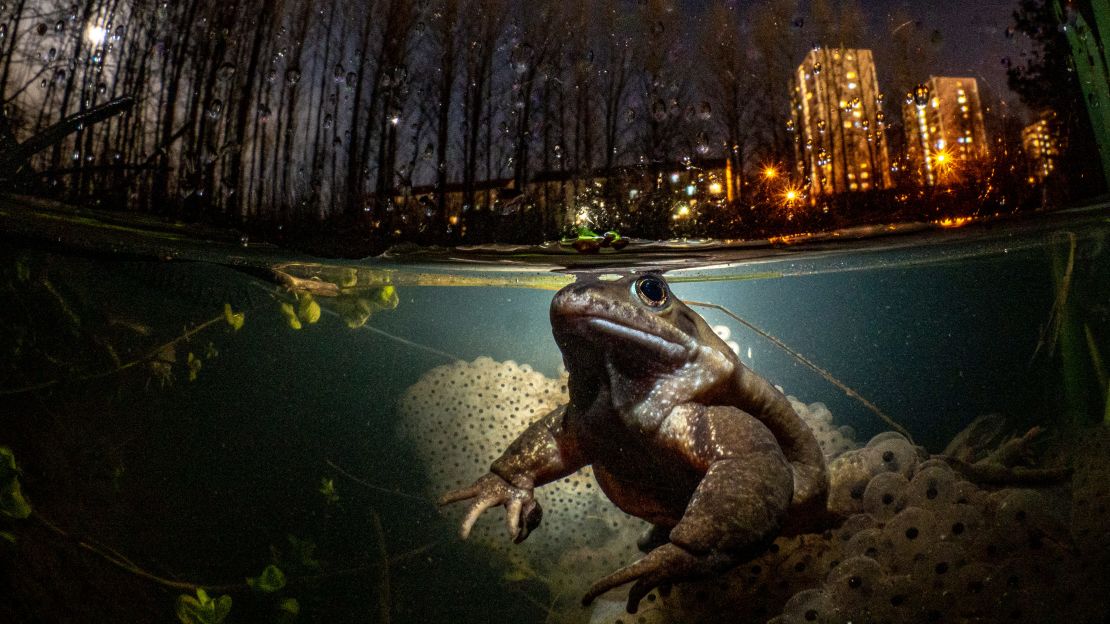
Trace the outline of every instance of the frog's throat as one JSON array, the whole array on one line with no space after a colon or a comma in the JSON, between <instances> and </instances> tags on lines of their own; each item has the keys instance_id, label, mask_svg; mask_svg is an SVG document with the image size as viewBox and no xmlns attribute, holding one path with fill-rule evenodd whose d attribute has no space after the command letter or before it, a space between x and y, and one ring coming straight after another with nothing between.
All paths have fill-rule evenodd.
<instances>
[{"instance_id":1,"label":"frog's throat","mask_svg":"<svg viewBox=\"0 0 1110 624\"><path fill-rule=\"evenodd\" d=\"M586 319L586 324L592 329L625 341L639 345L649 349L667 359L672 361L689 359L691 352L691 346L671 341L654 334L603 318L594 317Z\"/></svg>"}]
</instances>

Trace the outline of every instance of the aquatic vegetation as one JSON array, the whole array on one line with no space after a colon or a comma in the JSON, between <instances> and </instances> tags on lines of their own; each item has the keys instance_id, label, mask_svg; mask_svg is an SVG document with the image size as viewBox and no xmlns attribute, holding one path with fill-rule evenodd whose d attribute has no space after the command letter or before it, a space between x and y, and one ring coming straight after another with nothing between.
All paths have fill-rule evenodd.
<instances>
[{"instance_id":1,"label":"aquatic vegetation","mask_svg":"<svg viewBox=\"0 0 1110 624\"><path fill-rule=\"evenodd\" d=\"M8 447L0 446L0 514L11 519L24 519L30 516L32 512L31 506L23 495L19 479L20 471L16 463L13 452ZM13 534L7 531L0 531L0 538L14 543L15 539Z\"/></svg>"},{"instance_id":2,"label":"aquatic vegetation","mask_svg":"<svg viewBox=\"0 0 1110 624\"><path fill-rule=\"evenodd\" d=\"M188 378L190 382L195 381L202 366L202 360L196 356L191 351L187 355Z\"/></svg>"},{"instance_id":3,"label":"aquatic vegetation","mask_svg":"<svg viewBox=\"0 0 1110 624\"><path fill-rule=\"evenodd\" d=\"M286 301L280 301L279 308L289 327L295 330L300 330L306 324L316 324L321 318L321 308L310 292L296 292L296 304Z\"/></svg>"},{"instance_id":4,"label":"aquatic vegetation","mask_svg":"<svg viewBox=\"0 0 1110 624\"><path fill-rule=\"evenodd\" d=\"M608 231L601 235L594 232L587 227L583 226L578 228L576 238L565 238L560 241L560 245L572 247L580 253L589 254L600 252L602 248L611 248L615 250L621 250L630 242L615 231Z\"/></svg>"},{"instance_id":5,"label":"aquatic vegetation","mask_svg":"<svg viewBox=\"0 0 1110 624\"><path fill-rule=\"evenodd\" d=\"M273 593L279 591L285 587L286 583L286 577L283 571L277 565L271 564L265 567L259 576L247 578L247 584L254 590L264 593Z\"/></svg>"},{"instance_id":6,"label":"aquatic vegetation","mask_svg":"<svg viewBox=\"0 0 1110 624\"><path fill-rule=\"evenodd\" d=\"M232 598L225 594L216 598L210 597L203 588L197 588L195 597L187 594L181 594L177 599L176 614L181 624L219 624L225 620L232 608Z\"/></svg>"},{"instance_id":7,"label":"aquatic vegetation","mask_svg":"<svg viewBox=\"0 0 1110 624\"><path fill-rule=\"evenodd\" d=\"M375 289L372 289L361 295L352 293L337 296L334 301L335 311L349 328L356 329L365 325L372 315L378 312L396 309L399 304L399 299L395 286L388 284Z\"/></svg>"},{"instance_id":8,"label":"aquatic vegetation","mask_svg":"<svg viewBox=\"0 0 1110 624\"><path fill-rule=\"evenodd\" d=\"M334 505L338 503L340 499L335 486L334 479L328 478L322 478L319 491L323 496L328 505Z\"/></svg>"},{"instance_id":9,"label":"aquatic vegetation","mask_svg":"<svg viewBox=\"0 0 1110 624\"><path fill-rule=\"evenodd\" d=\"M224 307L224 317L228 324L236 331L240 330L243 326L245 321L245 314L242 312L234 312L230 304L225 302Z\"/></svg>"},{"instance_id":10,"label":"aquatic vegetation","mask_svg":"<svg viewBox=\"0 0 1110 624\"><path fill-rule=\"evenodd\" d=\"M312 539L302 539L289 533L286 537L289 548L286 560L293 562L302 567L308 570L318 570L321 566L320 561L316 558L315 553L317 545ZM271 549L275 554L275 559L278 559L276 550Z\"/></svg>"}]
</instances>

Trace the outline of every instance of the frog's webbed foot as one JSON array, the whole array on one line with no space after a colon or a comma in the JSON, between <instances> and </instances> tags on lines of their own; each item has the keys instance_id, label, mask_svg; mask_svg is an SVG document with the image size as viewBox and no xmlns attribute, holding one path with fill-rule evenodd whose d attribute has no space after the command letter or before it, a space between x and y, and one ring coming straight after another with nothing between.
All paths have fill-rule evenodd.
<instances>
[{"instance_id":1,"label":"frog's webbed foot","mask_svg":"<svg viewBox=\"0 0 1110 624\"><path fill-rule=\"evenodd\" d=\"M495 473L487 473L470 486L445 493L438 502L441 506L460 501L472 499L460 529L460 537L466 540L481 513L492 507L503 505L506 509L506 524L509 535L515 543L521 543L539 524L542 517L542 509L533 496L532 488L517 487Z\"/></svg>"},{"instance_id":2,"label":"frog's webbed foot","mask_svg":"<svg viewBox=\"0 0 1110 624\"><path fill-rule=\"evenodd\" d=\"M667 543L653 550L637 561L606 576L593 584L582 599L583 606L588 606L594 599L610 590L633 581L634 583L629 592L627 607L628 613L636 613L639 603L652 589L668 584L700 578L731 567L736 563L735 557L719 552L703 554L692 553L672 543Z\"/></svg>"}]
</instances>

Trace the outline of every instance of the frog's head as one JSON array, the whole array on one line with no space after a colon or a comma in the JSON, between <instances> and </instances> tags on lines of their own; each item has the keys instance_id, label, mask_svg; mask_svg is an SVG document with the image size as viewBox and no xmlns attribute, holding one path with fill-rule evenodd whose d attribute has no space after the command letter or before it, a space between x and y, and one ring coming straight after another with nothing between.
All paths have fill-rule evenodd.
<instances>
[{"instance_id":1,"label":"frog's head","mask_svg":"<svg viewBox=\"0 0 1110 624\"><path fill-rule=\"evenodd\" d=\"M689 383L720 378L717 374L696 376L705 361L706 350L720 354L721 367L732 361L732 352L696 313L674 295L665 280L656 272L615 276L580 275L576 282L563 288L554 297L550 312L554 337L563 354L565 364L574 382L610 380L617 375L622 381L622 386L651 387L663 376L682 369L691 372Z\"/></svg>"}]
</instances>

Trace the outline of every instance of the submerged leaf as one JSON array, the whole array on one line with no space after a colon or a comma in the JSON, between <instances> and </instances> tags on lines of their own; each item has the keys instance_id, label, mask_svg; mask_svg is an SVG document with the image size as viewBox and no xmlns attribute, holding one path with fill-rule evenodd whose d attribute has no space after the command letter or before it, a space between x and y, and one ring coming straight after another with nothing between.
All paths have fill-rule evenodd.
<instances>
[{"instance_id":1,"label":"submerged leaf","mask_svg":"<svg viewBox=\"0 0 1110 624\"><path fill-rule=\"evenodd\" d=\"M299 615L300 608L299 603L296 598L290 598L285 599L280 603L279 608L280 610L293 616Z\"/></svg>"},{"instance_id":2,"label":"submerged leaf","mask_svg":"<svg viewBox=\"0 0 1110 624\"><path fill-rule=\"evenodd\" d=\"M289 534L287 538L291 548L292 559L307 568L312 569L318 569L321 563L314 556L316 545L312 540L308 539L302 540L293 535Z\"/></svg>"},{"instance_id":3,"label":"submerged leaf","mask_svg":"<svg viewBox=\"0 0 1110 624\"><path fill-rule=\"evenodd\" d=\"M224 310L224 315L227 322L235 331L238 331L243 325L245 321L245 313L241 312L236 313L232 311L232 309L229 303L225 303Z\"/></svg>"},{"instance_id":4,"label":"submerged leaf","mask_svg":"<svg viewBox=\"0 0 1110 624\"><path fill-rule=\"evenodd\" d=\"M270 593L277 592L285 586L286 582L286 578L284 573L277 565L269 564L258 577L247 578L247 582L250 587L264 593Z\"/></svg>"},{"instance_id":5,"label":"submerged leaf","mask_svg":"<svg viewBox=\"0 0 1110 624\"><path fill-rule=\"evenodd\" d=\"M339 499L333 479L327 478L321 478L321 484L318 491L323 495L328 504L334 504L338 503Z\"/></svg>"},{"instance_id":6,"label":"submerged leaf","mask_svg":"<svg viewBox=\"0 0 1110 624\"><path fill-rule=\"evenodd\" d=\"M198 588L196 597L185 594L177 596L176 614L181 624L220 624L230 612L232 605L232 598L227 595L222 595L216 599L210 598L203 588Z\"/></svg>"},{"instance_id":7,"label":"submerged leaf","mask_svg":"<svg viewBox=\"0 0 1110 624\"><path fill-rule=\"evenodd\" d=\"M189 352L187 356L187 363L189 371L189 382L195 381L202 366L202 361L191 352Z\"/></svg>"},{"instance_id":8,"label":"submerged leaf","mask_svg":"<svg viewBox=\"0 0 1110 624\"><path fill-rule=\"evenodd\" d=\"M299 304L297 313L297 317L302 321L308 324L314 324L319 321L321 314L321 309L319 305L315 300L310 293L304 293L299 296Z\"/></svg>"},{"instance_id":9,"label":"submerged leaf","mask_svg":"<svg viewBox=\"0 0 1110 624\"><path fill-rule=\"evenodd\" d=\"M9 447L0 446L0 514L13 518L20 519L28 517L33 509L23 496L18 478L20 472L16 464L13 453Z\"/></svg>"},{"instance_id":10,"label":"submerged leaf","mask_svg":"<svg viewBox=\"0 0 1110 624\"><path fill-rule=\"evenodd\" d=\"M283 301L280 305L280 310L282 314L286 319L290 327L295 330L300 330L302 326L301 322L297 315L297 312L291 304Z\"/></svg>"}]
</instances>

